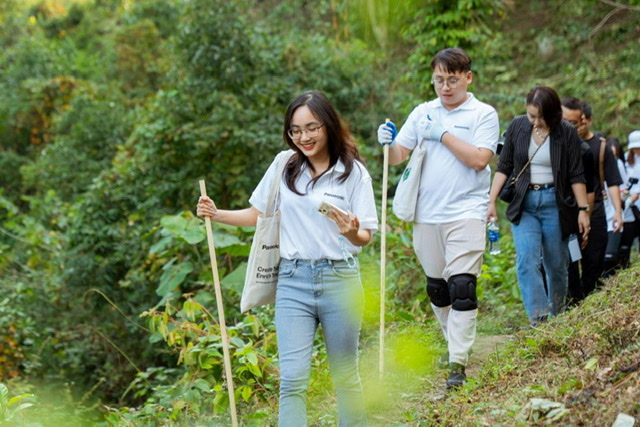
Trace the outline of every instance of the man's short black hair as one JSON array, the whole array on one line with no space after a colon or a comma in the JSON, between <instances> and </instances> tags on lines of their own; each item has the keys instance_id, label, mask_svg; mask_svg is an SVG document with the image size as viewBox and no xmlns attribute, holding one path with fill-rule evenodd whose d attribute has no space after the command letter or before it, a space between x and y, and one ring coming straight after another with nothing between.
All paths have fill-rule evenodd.
<instances>
[{"instance_id":1,"label":"man's short black hair","mask_svg":"<svg viewBox=\"0 0 640 427\"><path fill-rule=\"evenodd\" d=\"M563 97L561 102L563 107L564 107L570 110L578 110L582 113L584 113L584 106L585 104L577 98L575 97Z\"/></svg>"},{"instance_id":2,"label":"man's short black hair","mask_svg":"<svg viewBox=\"0 0 640 427\"><path fill-rule=\"evenodd\" d=\"M582 111L582 112L587 120L591 120L592 116L592 107L587 102L583 102Z\"/></svg>"},{"instance_id":3,"label":"man's short black hair","mask_svg":"<svg viewBox=\"0 0 640 427\"><path fill-rule=\"evenodd\" d=\"M447 49L440 50L433 58L431 62L431 69L435 70L436 67L440 67L449 73L466 72L471 71L471 66L472 60L464 50L459 48L445 48Z\"/></svg>"}]
</instances>

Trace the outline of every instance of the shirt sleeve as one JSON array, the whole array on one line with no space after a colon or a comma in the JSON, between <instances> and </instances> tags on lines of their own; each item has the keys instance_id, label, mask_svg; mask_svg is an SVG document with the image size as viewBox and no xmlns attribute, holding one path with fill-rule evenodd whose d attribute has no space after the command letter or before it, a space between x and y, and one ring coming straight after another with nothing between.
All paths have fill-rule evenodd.
<instances>
[{"instance_id":1,"label":"shirt sleeve","mask_svg":"<svg viewBox=\"0 0 640 427\"><path fill-rule=\"evenodd\" d=\"M620 175L619 170L617 165L617 161L611 149L611 147L607 142L604 158L604 178L608 186L619 186L623 184L623 181Z\"/></svg>"},{"instance_id":2,"label":"shirt sleeve","mask_svg":"<svg viewBox=\"0 0 640 427\"><path fill-rule=\"evenodd\" d=\"M569 179L570 184L581 183L586 183L581 145L577 132L573 126L562 120L559 126L560 126L565 139L567 144L567 148L566 152L568 157L568 164L569 170L567 175Z\"/></svg>"},{"instance_id":3,"label":"shirt sleeve","mask_svg":"<svg viewBox=\"0 0 640 427\"><path fill-rule=\"evenodd\" d=\"M479 148L485 148L491 150L494 154L496 153L499 137L499 122L498 115L495 109L488 107L482 114L480 118L474 134L474 141L466 141Z\"/></svg>"},{"instance_id":4,"label":"shirt sleeve","mask_svg":"<svg viewBox=\"0 0 640 427\"><path fill-rule=\"evenodd\" d=\"M498 162L496 169L497 172L500 172L508 176L509 176L513 173L514 163L514 145L515 141L514 138L515 128L517 127L518 119L519 118L515 118L510 124L505 134L505 138L504 143Z\"/></svg>"}]
</instances>

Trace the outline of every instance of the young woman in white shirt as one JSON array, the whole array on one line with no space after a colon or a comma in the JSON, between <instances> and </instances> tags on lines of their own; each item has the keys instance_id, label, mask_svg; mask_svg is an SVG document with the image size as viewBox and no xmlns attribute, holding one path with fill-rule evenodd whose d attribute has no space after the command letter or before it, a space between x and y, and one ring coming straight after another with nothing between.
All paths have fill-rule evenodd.
<instances>
[{"instance_id":1,"label":"young woman in white shirt","mask_svg":"<svg viewBox=\"0 0 640 427\"><path fill-rule=\"evenodd\" d=\"M280 179L280 248L281 260L276 296L275 313L281 378L280 387L279 426L303 426L307 424L306 407L306 393L309 380L314 337L318 326L322 325L330 368L337 395L340 425L367 425L362 388L358 368L358 345L363 309L363 293L357 256L363 246L369 243L377 226L377 216L371 177L365 168L349 131L326 96L317 90L300 94L289 106L284 117L283 138L291 150L287 153L290 157L282 177L274 177L279 156L271 165L249 200L251 208L231 211L217 209L212 199L200 197L197 213L200 217L209 216L214 221L237 226L255 226L258 215L265 210L269 189L273 179ZM319 205L326 201L349 213L347 217L335 215L330 219L317 212Z\"/></svg>"}]
</instances>

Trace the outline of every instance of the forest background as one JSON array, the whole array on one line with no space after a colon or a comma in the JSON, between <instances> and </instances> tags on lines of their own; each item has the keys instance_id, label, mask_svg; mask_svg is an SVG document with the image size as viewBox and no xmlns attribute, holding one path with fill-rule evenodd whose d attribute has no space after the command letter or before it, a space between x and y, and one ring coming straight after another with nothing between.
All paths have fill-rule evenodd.
<instances>
[{"instance_id":1,"label":"forest background","mask_svg":"<svg viewBox=\"0 0 640 427\"><path fill-rule=\"evenodd\" d=\"M560 94L580 97L593 105L595 127L625 143L630 130L639 128L640 0L527 1L509 0L286 0L3 0L0 4L0 302L0 379L14 393L36 394L41 419L86 422L179 422L224 419L229 409L222 373L220 339L203 225L194 215L199 179L206 179L208 191L219 207L242 208L275 154L282 149L282 117L288 102L305 89L324 90L350 126L380 194L383 158L374 133L385 116L401 125L413 106L435 96L430 84L429 58L442 47L457 46L466 49L474 60L472 93L498 110L503 131L515 115L524 113L524 95L536 84L552 85ZM277 363L271 306L243 316L239 311L239 300L252 230L214 226L240 413L245 422L273 422L277 396ZM410 227L389 214L387 308L389 370L424 373L424 361L436 358L443 347L425 300L424 278L412 252ZM480 284L482 305L480 333L500 334L526 323L513 268L513 251L507 222L501 222L503 254L486 257ZM375 372L378 336L379 235L361 256L368 308L363 329L363 366ZM320 339L314 357L313 399L332 401ZM329 425L336 415L321 405L310 409ZM392 188L403 168L391 167L390 178Z\"/></svg>"}]
</instances>

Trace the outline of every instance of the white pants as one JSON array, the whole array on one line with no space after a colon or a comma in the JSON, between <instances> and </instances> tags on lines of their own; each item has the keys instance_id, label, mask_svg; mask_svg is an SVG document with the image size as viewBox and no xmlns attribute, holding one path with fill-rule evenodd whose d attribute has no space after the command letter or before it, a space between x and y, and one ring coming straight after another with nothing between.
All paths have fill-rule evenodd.
<instances>
[{"instance_id":1,"label":"white pants","mask_svg":"<svg viewBox=\"0 0 640 427\"><path fill-rule=\"evenodd\" d=\"M452 276L460 274L470 274L478 278L481 271L482 259L485 247L485 222L480 220L463 220L444 224L414 224L414 232L413 239L415 252L427 276L448 281ZM470 350L475 340L476 330L477 309L465 311L453 310L451 306L438 307L431 304L447 342L450 363L458 363L466 366Z\"/></svg>"}]
</instances>

